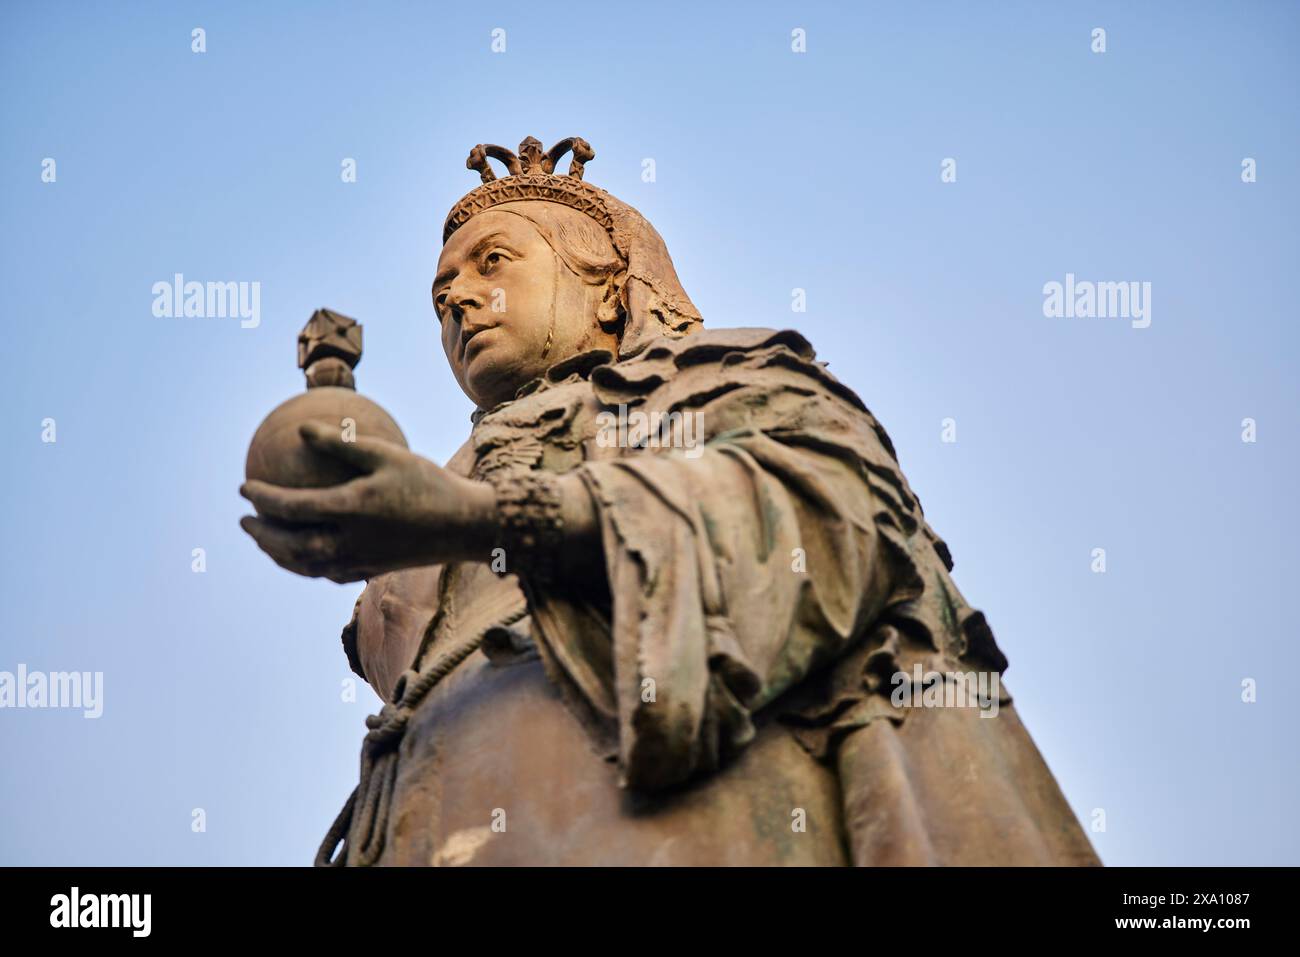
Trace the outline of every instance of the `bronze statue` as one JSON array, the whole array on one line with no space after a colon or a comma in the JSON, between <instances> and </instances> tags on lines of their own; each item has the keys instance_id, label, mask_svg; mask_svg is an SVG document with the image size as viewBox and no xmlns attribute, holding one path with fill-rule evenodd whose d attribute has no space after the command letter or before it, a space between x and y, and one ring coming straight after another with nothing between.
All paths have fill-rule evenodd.
<instances>
[{"instance_id":1,"label":"bronze statue","mask_svg":"<svg viewBox=\"0 0 1300 957\"><path fill-rule=\"evenodd\" d=\"M581 178L592 148L575 137L546 150L530 136L516 152L478 145L467 162L484 180L449 212L432 295L451 372L476 406L469 440L443 468L347 417L354 432L303 414L299 434L320 464L335 458L359 476L332 484L297 469L277 486L251 476L242 490L258 511L242 525L283 568L340 582L367 581L342 639L350 664L387 702L368 722L359 785L325 839L317 864L1098 864L1095 854L999 682L1006 663L982 614L968 606L952 581L949 550L928 526L884 430L853 392L833 378L797 331L704 328L657 231L635 210ZM978 677L978 708L953 696ZM497 179L487 159L502 161L509 175ZM554 168L571 151L567 176Z\"/></svg>"}]
</instances>

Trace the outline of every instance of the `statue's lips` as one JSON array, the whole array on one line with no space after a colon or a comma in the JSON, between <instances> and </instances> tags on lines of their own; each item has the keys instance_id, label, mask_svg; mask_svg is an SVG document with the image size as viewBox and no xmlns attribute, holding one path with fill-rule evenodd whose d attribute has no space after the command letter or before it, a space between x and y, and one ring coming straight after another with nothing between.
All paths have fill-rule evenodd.
<instances>
[{"instance_id":1,"label":"statue's lips","mask_svg":"<svg viewBox=\"0 0 1300 957\"><path fill-rule=\"evenodd\" d=\"M499 327L494 326L476 332L466 339L463 348L463 355L466 362L492 342L494 337L489 334L497 331Z\"/></svg>"}]
</instances>

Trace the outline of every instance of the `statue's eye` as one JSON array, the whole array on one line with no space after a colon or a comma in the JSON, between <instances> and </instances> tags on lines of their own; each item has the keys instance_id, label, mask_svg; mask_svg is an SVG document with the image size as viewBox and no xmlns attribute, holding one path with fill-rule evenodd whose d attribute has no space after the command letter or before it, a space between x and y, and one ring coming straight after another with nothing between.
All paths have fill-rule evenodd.
<instances>
[{"instance_id":1,"label":"statue's eye","mask_svg":"<svg viewBox=\"0 0 1300 957\"><path fill-rule=\"evenodd\" d=\"M500 251L494 251L489 253L484 257L483 264L483 273L489 272L506 259Z\"/></svg>"}]
</instances>

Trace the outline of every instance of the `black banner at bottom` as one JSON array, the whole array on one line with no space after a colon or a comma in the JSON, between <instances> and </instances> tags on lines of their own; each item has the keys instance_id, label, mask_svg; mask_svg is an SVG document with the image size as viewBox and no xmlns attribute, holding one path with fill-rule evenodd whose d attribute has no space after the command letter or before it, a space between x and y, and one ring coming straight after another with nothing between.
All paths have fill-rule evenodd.
<instances>
[{"instance_id":1,"label":"black banner at bottom","mask_svg":"<svg viewBox=\"0 0 1300 957\"><path fill-rule=\"evenodd\" d=\"M620 934L677 946L718 931L738 943L778 931L807 935L810 948L842 937L923 947L933 934L938 942L1004 941L1023 935L1040 939L1130 938L1184 943L1195 936L1228 944L1260 931L1285 931L1293 916L1285 913L1294 869L1231 868L835 870L433 869L424 872L230 868L0 868L0 918L6 939L75 937L80 945L111 941L292 942L299 945L357 942L388 947L408 940L433 943L480 933L495 947L512 933L537 946L542 936L574 942L607 925Z\"/></svg>"}]
</instances>

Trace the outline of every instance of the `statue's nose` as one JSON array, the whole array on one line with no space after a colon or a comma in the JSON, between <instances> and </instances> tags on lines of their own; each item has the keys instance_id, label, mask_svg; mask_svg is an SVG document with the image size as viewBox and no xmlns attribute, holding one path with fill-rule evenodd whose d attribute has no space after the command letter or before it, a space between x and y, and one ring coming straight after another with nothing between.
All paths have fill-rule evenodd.
<instances>
[{"instance_id":1,"label":"statue's nose","mask_svg":"<svg viewBox=\"0 0 1300 957\"><path fill-rule=\"evenodd\" d=\"M453 296L449 292L443 301L442 307L447 317L458 326L463 324L467 310L473 308L473 301L464 296Z\"/></svg>"},{"instance_id":2,"label":"statue's nose","mask_svg":"<svg viewBox=\"0 0 1300 957\"><path fill-rule=\"evenodd\" d=\"M464 313L470 310L483 305L484 299L465 277L459 276L448 286L448 303L452 310L457 321L461 321Z\"/></svg>"}]
</instances>

